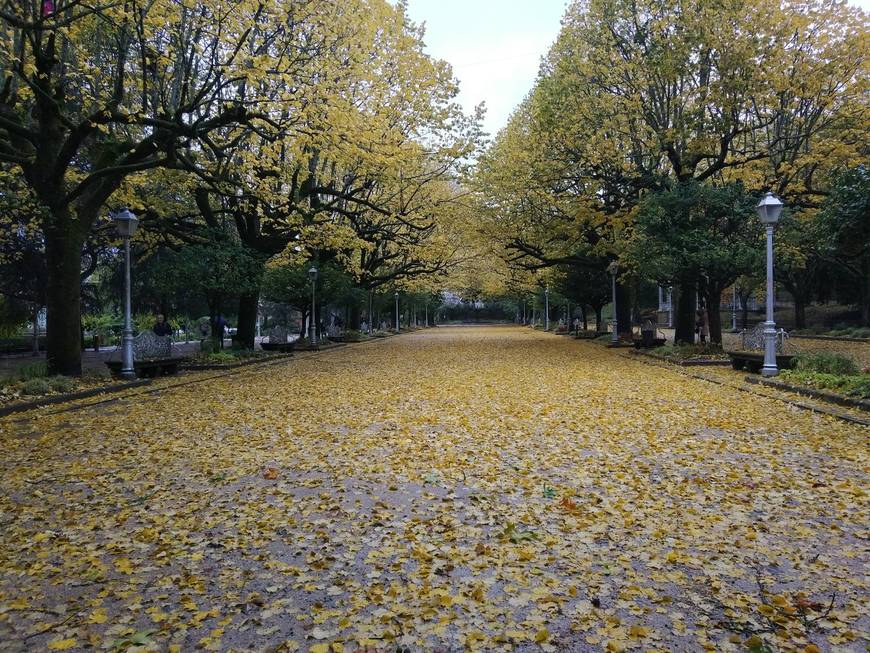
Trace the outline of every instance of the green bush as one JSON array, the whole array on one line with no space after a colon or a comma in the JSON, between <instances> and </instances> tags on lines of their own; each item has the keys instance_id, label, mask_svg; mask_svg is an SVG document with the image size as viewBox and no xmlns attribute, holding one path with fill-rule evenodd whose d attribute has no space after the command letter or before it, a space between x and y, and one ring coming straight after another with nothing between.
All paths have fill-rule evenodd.
<instances>
[{"instance_id":1,"label":"green bush","mask_svg":"<svg viewBox=\"0 0 870 653\"><path fill-rule=\"evenodd\" d=\"M33 379L41 378L47 376L47 363L44 361L40 361L25 365L18 368L15 373L16 378L21 381L26 381Z\"/></svg>"},{"instance_id":2,"label":"green bush","mask_svg":"<svg viewBox=\"0 0 870 653\"><path fill-rule=\"evenodd\" d=\"M839 375L819 372L795 370L782 370L779 377L787 383L807 386L818 389L833 391L840 394L845 394L863 399L870 399L870 375L866 374L854 375Z\"/></svg>"},{"instance_id":3,"label":"green bush","mask_svg":"<svg viewBox=\"0 0 870 653\"><path fill-rule=\"evenodd\" d=\"M825 352L803 353L797 357L795 369L799 371L812 372L835 375L846 376L858 374L859 370L857 363L851 357L841 354Z\"/></svg>"},{"instance_id":4,"label":"green bush","mask_svg":"<svg viewBox=\"0 0 870 653\"><path fill-rule=\"evenodd\" d=\"M862 399L866 399L870 398L870 374L862 374L861 376L855 377L851 377L852 379L850 386L847 390L850 395L855 396Z\"/></svg>"},{"instance_id":5,"label":"green bush","mask_svg":"<svg viewBox=\"0 0 870 653\"><path fill-rule=\"evenodd\" d=\"M870 338L870 327L859 327L852 330L852 336L858 338Z\"/></svg>"},{"instance_id":6,"label":"green bush","mask_svg":"<svg viewBox=\"0 0 870 653\"><path fill-rule=\"evenodd\" d=\"M70 377L62 376L58 375L58 376L49 377L47 380L50 386L53 391L62 393L71 392L76 389L76 383L74 379Z\"/></svg>"},{"instance_id":7,"label":"green bush","mask_svg":"<svg viewBox=\"0 0 870 653\"><path fill-rule=\"evenodd\" d=\"M32 378L24 383L21 388L22 395L44 395L48 393L52 390L49 380L45 378Z\"/></svg>"}]
</instances>

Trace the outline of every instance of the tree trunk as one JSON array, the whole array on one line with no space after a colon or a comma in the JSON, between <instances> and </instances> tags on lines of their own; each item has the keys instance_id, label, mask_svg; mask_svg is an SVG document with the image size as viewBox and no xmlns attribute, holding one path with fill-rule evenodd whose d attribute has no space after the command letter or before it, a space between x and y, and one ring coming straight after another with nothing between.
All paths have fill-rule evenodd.
<instances>
[{"instance_id":1,"label":"tree trunk","mask_svg":"<svg viewBox=\"0 0 870 653\"><path fill-rule=\"evenodd\" d=\"M802 297L794 293L794 320L796 329L801 329L806 328L806 303L803 297Z\"/></svg>"},{"instance_id":2,"label":"tree trunk","mask_svg":"<svg viewBox=\"0 0 870 653\"><path fill-rule=\"evenodd\" d=\"M39 307L35 307L32 314L33 315L32 350L32 356L38 356L39 352L39 327L38 323Z\"/></svg>"},{"instance_id":3,"label":"tree trunk","mask_svg":"<svg viewBox=\"0 0 870 653\"><path fill-rule=\"evenodd\" d=\"M259 294L251 294L249 295L242 295L239 300L238 313L238 319L236 341L239 346L249 349L253 349L255 345L256 328Z\"/></svg>"},{"instance_id":4,"label":"tree trunk","mask_svg":"<svg viewBox=\"0 0 870 653\"><path fill-rule=\"evenodd\" d=\"M866 261L866 256L864 261L862 261L861 270L862 277L860 283L860 300L861 304L860 308L861 322L862 326L866 327L870 327L870 261Z\"/></svg>"},{"instance_id":5,"label":"tree trunk","mask_svg":"<svg viewBox=\"0 0 870 653\"><path fill-rule=\"evenodd\" d=\"M620 339L626 339L630 340L632 337L632 325L631 321L632 305L631 289L630 285L621 283L617 281L616 288L617 313L616 317L619 334Z\"/></svg>"},{"instance_id":6,"label":"tree trunk","mask_svg":"<svg viewBox=\"0 0 870 653\"><path fill-rule=\"evenodd\" d=\"M603 320L602 316L603 306L601 305L594 305L593 308L595 313L596 327L596 333L603 333Z\"/></svg>"},{"instance_id":7,"label":"tree trunk","mask_svg":"<svg viewBox=\"0 0 870 653\"><path fill-rule=\"evenodd\" d=\"M580 305L582 324L584 331L588 330L588 317L585 303Z\"/></svg>"},{"instance_id":8,"label":"tree trunk","mask_svg":"<svg viewBox=\"0 0 870 653\"><path fill-rule=\"evenodd\" d=\"M721 298L722 290L712 288L708 286L707 293L707 309L709 333L711 343L722 344Z\"/></svg>"},{"instance_id":9,"label":"tree trunk","mask_svg":"<svg viewBox=\"0 0 870 653\"><path fill-rule=\"evenodd\" d=\"M81 254L83 241L68 228L61 228L46 230L45 237L47 272L47 327L46 342L48 373L52 375L81 376ZM56 222L61 225L68 221L68 216L56 216Z\"/></svg>"},{"instance_id":10,"label":"tree trunk","mask_svg":"<svg viewBox=\"0 0 870 653\"><path fill-rule=\"evenodd\" d=\"M675 343L693 344L695 340L695 327L696 291L694 282L682 282L679 287L677 306L675 317Z\"/></svg>"},{"instance_id":11,"label":"tree trunk","mask_svg":"<svg viewBox=\"0 0 870 653\"><path fill-rule=\"evenodd\" d=\"M360 330L362 310L358 302L351 302L348 308L347 321L346 328L351 330L358 331Z\"/></svg>"}]
</instances>

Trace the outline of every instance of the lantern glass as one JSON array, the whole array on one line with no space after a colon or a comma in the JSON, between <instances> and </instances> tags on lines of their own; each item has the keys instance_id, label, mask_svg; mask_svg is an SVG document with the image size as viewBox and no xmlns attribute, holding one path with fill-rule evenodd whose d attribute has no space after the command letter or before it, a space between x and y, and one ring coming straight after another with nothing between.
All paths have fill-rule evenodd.
<instances>
[{"instance_id":1,"label":"lantern glass","mask_svg":"<svg viewBox=\"0 0 870 653\"><path fill-rule=\"evenodd\" d=\"M783 204L776 196L768 191L762 198L756 208L757 212L762 223L766 225L775 225L778 221L783 208Z\"/></svg>"},{"instance_id":2,"label":"lantern glass","mask_svg":"<svg viewBox=\"0 0 870 653\"><path fill-rule=\"evenodd\" d=\"M123 238L132 238L137 230L138 223L138 219L134 213L125 207L111 216L119 235Z\"/></svg>"},{"instance_id":3,"label":"lantern glass","mask_svg":"<svg viewBox=\"0 0 870 653\"><path fill-rule=\"evenodd\" d=\"M308 274L312 282L316 280L318 273L318 272L317 268L313 267L312 267L308 270Z\"/></svg>"}]
</instances>

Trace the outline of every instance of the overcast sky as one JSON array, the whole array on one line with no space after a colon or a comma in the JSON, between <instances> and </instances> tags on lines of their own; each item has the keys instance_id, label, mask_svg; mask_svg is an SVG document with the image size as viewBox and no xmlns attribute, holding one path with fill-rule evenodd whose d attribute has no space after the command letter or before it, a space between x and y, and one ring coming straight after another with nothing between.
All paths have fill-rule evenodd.
<instances>
[{"instance_id":1,"label":"overcast sky","mask_svg":"<svg viewBox=\"0 0 870 653\"><path fill-rule=\"evenodd\" d=\"M566 0L409 0L409 15L414 22L426 24L426 43L429 54L451 63L462 88L459 100L468 111L484 100L488 109L484 127L493 135L505 125L510 114L531 88L536 77L541 57L546 53L558 34L562 15L567 5ZM870 11L870 0L852 0L852 3Z\"/></svg>"}]
</instances>

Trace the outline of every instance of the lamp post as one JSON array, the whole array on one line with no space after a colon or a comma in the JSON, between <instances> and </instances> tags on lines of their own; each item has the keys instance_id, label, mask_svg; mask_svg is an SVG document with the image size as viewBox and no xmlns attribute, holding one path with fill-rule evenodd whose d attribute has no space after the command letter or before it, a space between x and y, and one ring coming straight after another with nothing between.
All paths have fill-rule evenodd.
<instances>
[{"instance_id":1,"label":"lamp post","mask_svg":"<svg viewBox=\"0 0 870 653\"><path fill-rule=\"evenodd\" d=\"M399 310L399 294L397 291L394 293L395 303L395 307L396 333L400 333Z\"/></svg>"},{"instance_id":2,"label":"lamp post","mask_svg":"<svg viewBox=\"0 0 870 653\"><path fill-rule=\"evenodd\" d=\"M732 306L732 331L737 333L737 288L736 283L733 287Z\"/></svg>"},{"instance_id":3,"label":"lamp post","mask_svg":"<svg viewBox=\"0 0 870 653\"><path fill-rule=\"evenodd\" d=\"M607 269L608 273L611 275L612 281L613 324L613 330L612 341L615 345L618 341L618 327L617 310L616 287L616 279L618 272L618 263L614 261L610 263Z\"/></svg>"},{"instance_id":4,"label":"lamp post","mask_svg":"<svg viewBox=\"0 0 870 653\"><path fill-rule=\"evenodd\" d=\"M316 309L316 300L315 296L316 286L316 282L318 271L316 267L312 266L308 272L309 277L311 281L311 315L309 325L309 342L312 347L317 346Z\"/></svg>"},{"instance_id":5,"label":"lamp post","mask_svg":"<svg viewBox=\"0 0 870 653\"><path fill-rule=\"evenodd\" d=\"M760 219L766 230L766 261L767 265L766 278L766 321L764 325L764 363L762 369L762 375L768 377L778 375L776 355L776 326L774 320L774 289L773 266L773 232L783 207L783 203L771 193L767 192L756 207Z\"/></svg>"},{"instance_id":6,"label":"lamp post","mask_svg":"<svg viewBox=\"0 0 870 653\"><path fill-rule=\"evenodd\" d=\"M136 232L138 224L138 219L134 213L127 208L123 209L111 215L113 221L119 234L124 241L125 253L125 300L124 323L122 342L122 363L121 376L125 379L135 379L135 373L133 355L133 335L131 315L131 261L130 240Z\"/></svg>"},{"instance_id":7,"label":"lamp post","mask_svg":"<svg viewBox=\"0 0 870 653\"><path fill-rule=\"evenodd\" d=\"M549 331L549 288L548 285L545 289L545 319L544 321L545 331Z\"/></svg>"}]
</instances>

